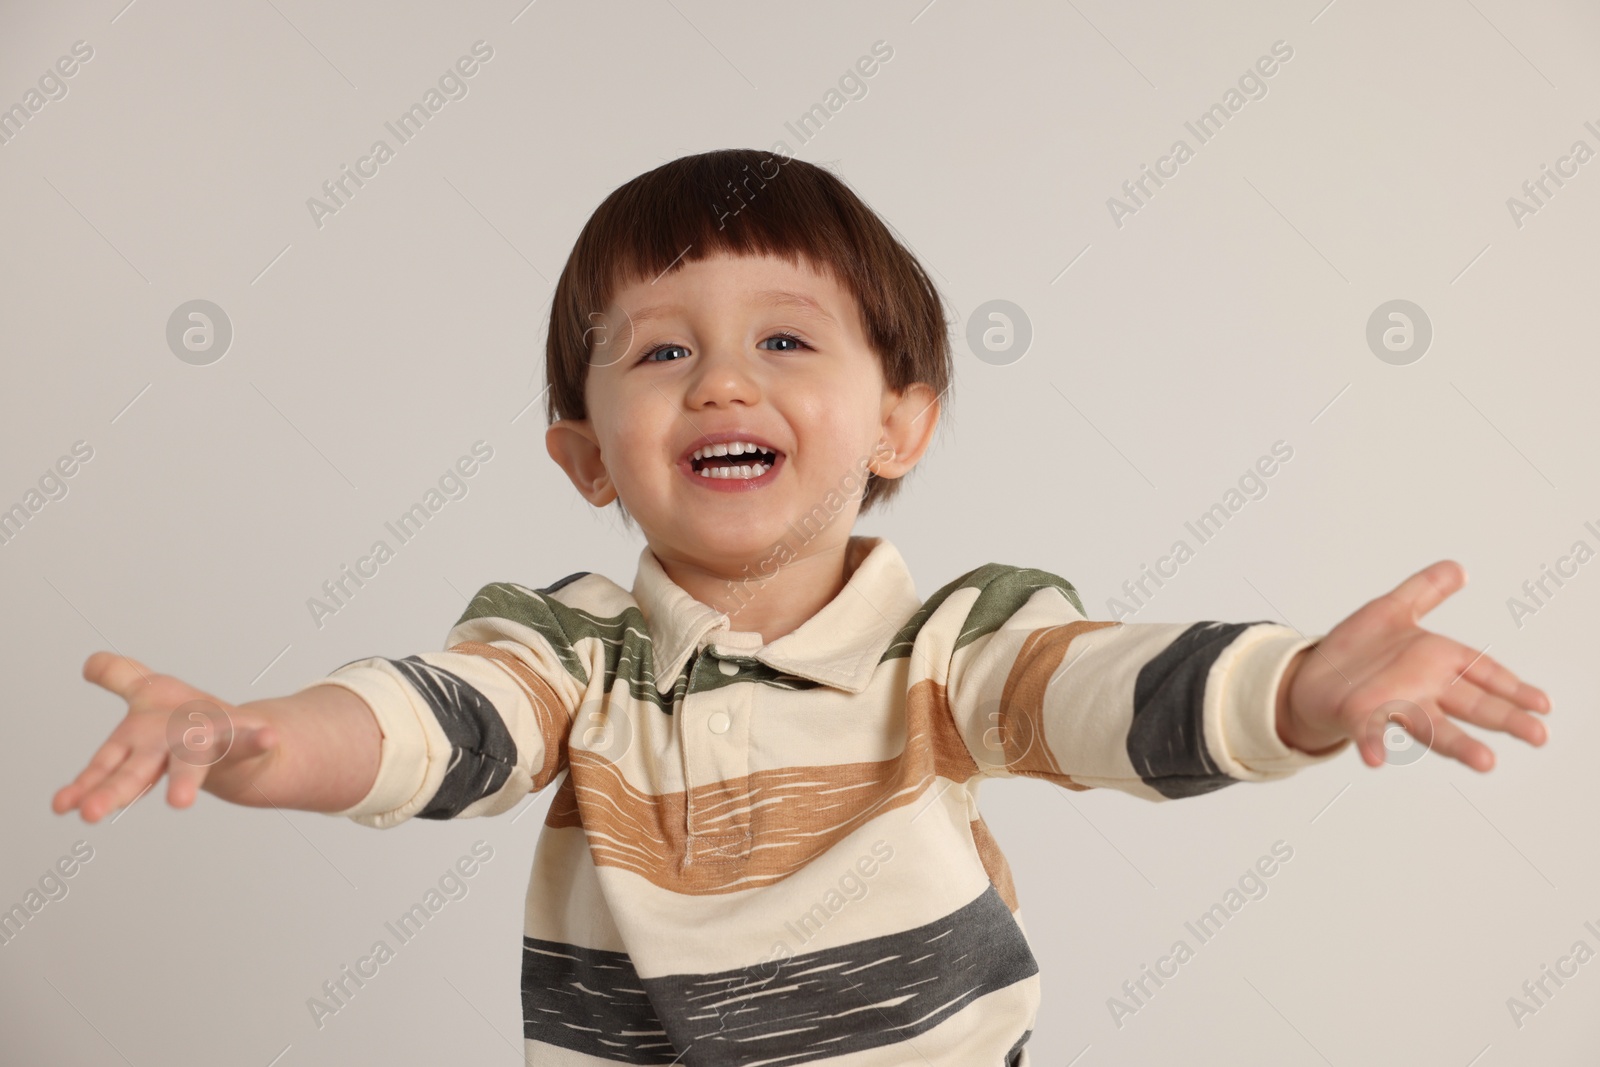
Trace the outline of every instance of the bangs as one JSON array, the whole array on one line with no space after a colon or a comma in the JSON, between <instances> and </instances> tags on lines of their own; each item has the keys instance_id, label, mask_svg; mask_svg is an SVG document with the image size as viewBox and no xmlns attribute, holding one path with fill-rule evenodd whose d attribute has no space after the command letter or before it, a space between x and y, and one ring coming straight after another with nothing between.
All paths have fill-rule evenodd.
<instances>
[{"instance_id":1,"label":"bangs","mask_svg":"<svg viewBox=\"0 0 1600 1067\"><path fill-rule=\"evenodd\" d=\"M651 281L682 265L715 256L775 256L799 267L804 259L818 273L831 273L842 284L860 268L845 236L845 220L838 218L831 202L805 187L805 176L782 169L784 157L761 156L757 161L719 160L713 152L648 185L636 181L619 189L597 212L593 221L595 245L609 250L611 268L604 291L593 293L599 305L608 305L618 288L635 281ZM781 184L800 187L778 190Z\"/></svg>"},{"instance_id":2,"label":"bangs","mask_svg":"<svg viewBox=\"0 0 1600 1067\"><path fill-rule=\"evenodd\" d=\"M881 299L864 299L861 282L869 273L850 234L860 220L847 217L836 197L817 187L817 170L783 156L748 150L723 150L677 160L645 174L618 188L600 205L580 235L563 280L570 274L574 289L568 300L583 304L585 320L609 307L617 291L634 281L651 281L683 265L716 256L771 256L827 274L856 297L864 322L870 324L869 303L881 312ZM885 339L869 337L875 348Z\"/></svg>"}]
</instances>

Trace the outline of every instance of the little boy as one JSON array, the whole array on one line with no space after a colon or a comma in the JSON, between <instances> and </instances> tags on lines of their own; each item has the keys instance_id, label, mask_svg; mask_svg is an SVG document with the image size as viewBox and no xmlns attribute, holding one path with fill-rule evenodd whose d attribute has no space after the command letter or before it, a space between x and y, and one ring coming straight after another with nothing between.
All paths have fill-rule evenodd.
<instances>
[{"instance_id":1,"label":"little boy","mask_svg":"<svg viewBox=\"0 0 1600 1067\"><path fill-rule=\"evenodd\" d=\"M128 701L127 717L53 806L95 822L168 773L170 804L188 807L201 787L231 802L333 812L370 826L501 813L560 779L539 839L526 905L521 981L527 1063L1026 1065L1040 987L1009 868L979 812L976 793L985 778L1035 777L1072 789L1111 788L1156 801L1283 777L1355 744L1369 767L1384 763L1383 725L1392 717L1435 750L1486 772L1494 756L1449 717L1543 744L1549 698L1488 657L1417 626L1417 619L1465 583L1459 564L1436 562L1316 639L1274 622L1173 624L1088 621L1074 586L1049 571L988 563L921 598L891 542L850 533L857 515L891 496L928 447L952 371L943 304L922 268L872 211L830 172L789 157L721 150L672 161L614 190L583 228L555 290L547 346L549 453L593 506L617 502L646 539L631 589L583 571L536 590L506 581L480 589L438 653L355 661L289 697L233 706L107 651L89 657L84 676ZM167 739L198 707L219 719L214 758L198 759Z\"/></svg>"}]
</instances>

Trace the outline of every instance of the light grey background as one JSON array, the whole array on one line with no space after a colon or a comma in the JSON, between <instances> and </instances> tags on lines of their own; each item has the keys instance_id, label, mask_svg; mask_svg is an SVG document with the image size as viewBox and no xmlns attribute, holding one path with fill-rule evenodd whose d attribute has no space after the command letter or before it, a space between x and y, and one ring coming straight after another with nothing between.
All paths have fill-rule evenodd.
<instances>
[{"instance_id":1,"label":"light grey background","mask_svg":"<svg viewBox=\"0 0 1600 1067\"><path fill-rule=\"evenodd\" d=\"M1506 602L1600 523L1594 453L1597 160L1517 226L1506 201L1600 124L1596 9L1571 1L977 4L966 0L768 5L707 2L390 4L111 2L7 7L0 19L0 107L10 107L79 39L95 54L0 153L0 307L7 370L0 402L0 509L12 506L80 439L95 455L0 553L7 689L0 795L6 806L0 907L10 908L80 839L95 856L0 954L0 1059L17 1064L519 1063L519 910L548 792L514 816L374 831L316 814L233 808L209 796L180 813L153 790L115 821L89 827L48 807L117 721L121 704L78 677L89 652L112 647L236 702L289 692L352 658L436 649L472 590L493 579L540 585L580 568L631 581L641 541L583 503L542 447L542 344L552 284L584 219L612 187L679 154L784 141L798 157L833 167L913 245L952 304L959 370L946 429L894 508L859 525L898 544L925 593L986 560L1047 567L1076 583L1093 618L1280 438L1294 456L1136 619L1279 619L1316 634L1436 558L1460 559L1471 581L1427 623L1506 662L1554 697L1546 748L1484 733L1500 763L1487 777L1438 756L1373 772L1352 754L1289 779L1162 805L1017 781L985 786L985 813L1010 860L1044 980L1036 1063L1593 1064L1600 1032L1600 962L1589 962L1519 1029L1505 1002L1600 923L1591 752L1599 562L1590 562L1519 628ZM319 1031L305 1005L480 838L495 854L455 901ZM320 629L305 603L481 438L495 455L428 527ZM495 50L468 86L320 229L305 205L480 38ZM1156 959L1278 839L1295 849L1269 887L1119 1029L1106 1002ZM192 298L216 302L233 322L232 349L209 367L180 362L164 341L168 315ZM1028 354L1004 367L977 360L964 343L966 316L992 298L1023 307L1034 330ZM1425 308L1435 337L1421 361L1394 367L1367 349L1367 317L1392 298ZM1280 39L1295 53L1209 144L1184 130ZM785 129L880 39L895 54L808 144ZM1181 137L1197 152L1138 213L1115 226L1106 202Z\"/></svg>"}]
</instances>

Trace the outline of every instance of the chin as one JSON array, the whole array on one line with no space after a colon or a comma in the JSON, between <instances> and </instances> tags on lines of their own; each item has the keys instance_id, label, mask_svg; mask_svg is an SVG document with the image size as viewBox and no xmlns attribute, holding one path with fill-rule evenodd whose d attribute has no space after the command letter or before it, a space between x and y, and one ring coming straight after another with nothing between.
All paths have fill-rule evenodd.
<instances>
[{"instance_id":1,"label":"chin","mask_svg":"<svg viewBox=\"0 0 1600 1067\"><path fill-rule=\"evenodd\" d=\"M709 521L695 528L694 535L702 546L718 552L742 557L767 552L786 536L786 525L776 517L758 516L742 520L720 521Z\"/></svg>"},{"instance_id":2,"label":"chin","mask_svg":"<svg viewBox=\"0 0 1600 1067\"><path fill-rule=\"evenodd\" d=\"M704 564L738 574L747 563L753 572L759 569L758 564L778 554L780 543L794 540L794 533L784 521L774 516L759 516L742 520L714 521L710 519L679 528L678 535L682 540L682 547L701 559Z\"/></svg>"}]
</instances>

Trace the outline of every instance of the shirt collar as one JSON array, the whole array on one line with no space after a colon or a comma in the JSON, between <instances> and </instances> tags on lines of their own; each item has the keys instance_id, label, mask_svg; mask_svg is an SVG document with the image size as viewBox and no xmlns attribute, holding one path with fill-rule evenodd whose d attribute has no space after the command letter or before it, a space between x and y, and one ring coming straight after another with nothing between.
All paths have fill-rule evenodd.
<instances>
[{"instance_id":1,"label":"shirt collar","mask_svg":"<svg viewBox=\"0 0 1600 1067\"><path fill-rule=\"evenodd\" d=\"M900 552L886 538L851 535L845 551L850 576L838 594L797 629L764 645L756 633L732 630L728 615L698 601L671 580L648 545L642 550L632 593L646 619L654 650L656 688L662 693L670 691L689 657L709 644L726 653L749 656L775 669L852 693L863 691L894 635L922 605Z\"/></svg>"}]
</instances>

